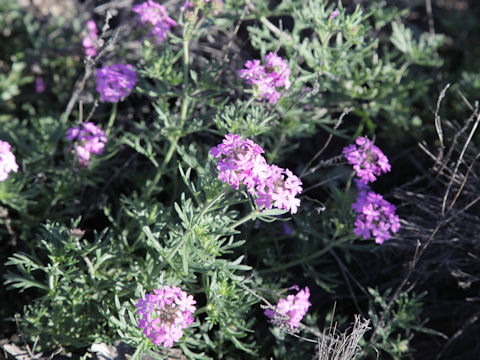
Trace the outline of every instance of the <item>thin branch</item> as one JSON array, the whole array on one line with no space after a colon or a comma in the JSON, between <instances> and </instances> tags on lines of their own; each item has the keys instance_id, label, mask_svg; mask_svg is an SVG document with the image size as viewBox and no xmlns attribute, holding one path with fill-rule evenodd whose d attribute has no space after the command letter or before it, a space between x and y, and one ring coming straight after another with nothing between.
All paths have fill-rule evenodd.
<instances>
[{"instance_id":1,"label":"thin branch","mask_svg":"<svg viewBox=\"0 0 480 360\"><path fill-rule=\"evenodd\" d=\"M428 19L429 29L430 35L435 35L434 19L433 16L432 5L431 0L425 0L426 10L427 15Z\"/></svg>"},{"instance_id":2,"label":"thin branch","mask_svg":"<svg viewBox=\"0 0 480 360\"><path fill-rule=\"evenodd\" d=\"M19 335L22 340L24 344L30 359L36 359L37 357L38 356L34 355L34 350L38 340L39 336L36 337L33 348L31 350L23 335L23 332L20 325L18 318L18 314L16 314L14 315L17 328Z\"/></svg>"},{"instance_id":3,"label":"thin branch","mask_svg":"<svg viewBox=\"0 0 480 360\"><path fill-rule=\"evenodd\" d=\"M447 211L450 211L453 207L457 200L465 185L473 166L477 160L480 156L480 153L475 156L475 157L468 168L461 185L458 190Z\"/></svg>"},{"instance_id":4,"label":"thin branch","mask_svg":"<svg viewBox=\"0 0 480 360\"><path fill-rule=\"evenodd\" d=\"M450 145L450 148L446 156L443 160L443 164L437 172L436 178L438 178L442 173L445 168L447 168L448 163L449 163L453 153L456 147L456 144L461 135L468 129L470 125L474 120L478 113L478 106L479 106L478 102L475 102L475 106L472 110L472 114L465 123L463 127L458 131L456 132Z\"/></svg>"},{"instance_id":5,"label":"thin branch","mask_svg":"<svg viewBox=\"0 0 480 360\"><path fill-rule=\"evenodd\" d=\"M317 169L313 168L311 169L307 171L307 170L316 159L323 153L330 143L333 137L333 133L330 133L328 138L327 139L327 140L323 146L314 156L307 164L301 174L300 177L301 178L315 171ZM343 121L344 117L354 109L355 108L351 107L346 109L345 109L339 118L336 122L333 128L333 130L337 130Z\"/></svg>"},{"instance_id":6,"label":"thin branch","mask_svg":"<svg viewBox=\"0 0 480 360\"><path fill-rule=\"evenodd\" d=\"M353 290L349 279L347 275L346 274L346 268L342 261L341 260L336 254L333 250L329 250L330 254L334 257L337 262L339 266L346 283L348 290L353 301L356 309L359 313L362 313L355 294Z\"/></svg>"},{"instance_id":7,"label":"thin branch","mask_svg":"<svg viewBox=\"0 0 480 360\"><path fill-rule=\"evenodd\" d=\"M336 179L341 178L351 173L351 171L345 171L347 172L343 172L337 175L324 180L309 187L303 190L302 194L303 194L315 188L319 187L332 180Z\"/></svg>"},{"instance_id":8,"label":"thin branch","mask_svg":"<svg viewBox=\"0 0 480 360\"><path fill-rule=\"evenodd\" d=\"M440 108L441 103L444 98L446 94L446 92L450 86L450 84L447 84L441 92L437 101L437 103L435 113L435 126L440 142L439 154L437 158L437 162L439 162L443 159L443 155L445 147L444 144L443 131L441 125L441 119L439 114Z\"/></svg>"},{"instance_id":9,"label":"thin branch","mask_svg":"<svg viewBox=\"0 0 480 360\"><path fill-rule=\"evenodd\" d=\"M92 74L94 70L96 64L106 53L109 49L117 40L119 33L127 26L121 26L115 30L108 42L102 49L99 53L95 58L87 57L85 60L85 71L81 79L78 80L75 85L74 91L66 107L66 109L62 116L62 120L65 124L73 109L73 108L85 86L86 82ZM108 12L102 30L102 37L108 29L108 23L112 16Z\"/></svg>"},{"instance_id":10,"label":"thin branch","mask_svg":"<svg viewBox=\"0 0 480 360\"><path fill-rule=\"evenodd\" d=\"M462 162L465 153L477 128L480 121L480 114L479 114L474 124L464 145L461 152L454 169L453 175L452 175L448 184L447 189L443 198L442 205L442 216L446 215L445 214L445 209L448 196L452 185L458 171L459 167Z\"/></svg>"},{"instance_id":11,"label":"thin branch","mask_svg":"<svg viewBox=\"0 0 480 360\"><path fill-rule=\"evenodd\" d=\"M479 320L480 312L477 312L471 316L462 326L459 330L457 330L453 336L449 339L442 349L438 354L436 358L437 360L441 358L444 354L449 346L459 337L460 337L467 328L472 325Z\"/></svg>"},{"instance_id":12,"label":"thin branch","mask_svg":"<svg viewBox=\"0 0 480 360\"><path fill-rule=\"evenodd\" d=\"M474 110L473 106L471 104L466 98L462 92L458 89L456 90L459 95L470 110L471 111L473 112Z\"/></svg>"},{"instance_id":13,"label":"thin branch","mask_svg":"<svg viewBox=\"0 0 480 360\"><path fill-rule=\"evenodd\" d=\"M293 42L293 38L288 34L283 31L277 27L272 23L264 16L260 15L259 19L261 23L267 27L270 31L276 35L281 39L284 39L290 42L290 45L296 50L298 50L298 45L297 45ZM253 12L258 14L256 7L252 4L250 0L245 0L245 2L249 9Z\"/></svg>"}]
</instances>

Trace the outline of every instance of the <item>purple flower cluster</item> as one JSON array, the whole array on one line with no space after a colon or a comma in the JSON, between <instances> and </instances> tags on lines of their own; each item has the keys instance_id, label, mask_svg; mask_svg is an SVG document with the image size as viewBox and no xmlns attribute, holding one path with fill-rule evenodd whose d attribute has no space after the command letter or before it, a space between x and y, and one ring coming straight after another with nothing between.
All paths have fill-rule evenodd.
<instances>
[{"instance_id":1,"label":"purple flower cluster","mask_svg":"<svg viewBox=\"0 0 480 360\"><path fill-rule=\"evenodd\" d=\"M165 7L152 1L153 0L149 0L141 4L133 6L132 10L138 14L139 23L143 26L150 28L149 36L155 38L157 43L161 43L165 40L167 36L167 32L171 31L171 27L177 26L177 23L167 15Z\"/></svg>"},{"instance_id":2,"label":"purple flower cluster","mask_svg":"<svg viewBox=\"0 0 480 360\"><path fill-rule=\"evenodd\" d=\"M344 148L342 152L347 160L353 167L357 175L362 183L367 184L370 182L374 182L381 173L390 171L391 167L387 158L379 148L373 144L373 142L365 137L358 137L355 143Z\"/></svg>"},{"instance_id":3,"label":"purple flower cluster","mask_svg":"<svg viewBox=\"0 0 480 360\"><path fill-rule=\"evenodd\" d=\"M44 79L41 77L36 77L35 80L35 92L38 93L43 93L46 89L46 85Z\"/></svg>"},{"instance_id":4,"label":"purple flower cluster","mask_svg":"<svg viewBox=\"0 0 480 360\"><path fill-rule=\"evenodd\" d=\"M393 233L398 233L400 226L399 218L395 213L396 207L387 201L380 195L370 190L370 188L359 181L356 182L359 189L359 194L355 203L352 204L352 208L357 212L354 231L357 236L362 236L365 240L374 237L377 244L381 244L386 240L391 238Z\"/></svg>"},{"instance_id":5,"label":"purple flower cluster","mask_svg":"<svg viewBox=\"0 0 480 360\"><path fill-rule=\"evenodd\" d=\"M78 163L83 167L88 166L91 154L102 154L107 139L104 131L91 122L86 122L77 127L70 128L67 132L67 139L75 142L73 146L77 155Z\"/></svg>"},{"instance_id":6,"label":"purple flower cluster","mask_svg":"<svg viewBox=\"0 0 480 360\"><path fill-rule=\"evenodd\" d=\"M137 309L136 313L139 315L138 324L139 328L144 329L143 332L154 344L159 346L163 344L165 348L173 346L173 343L179 341L183 334L183 330L194 322L192 315L196 310L195 301L192 295L187 295L186 292L175 286L164 286L163 289L155 289L153 293L146 294L145 299L139 299L136 305Z\"/></svg>"},{"instance_id":7,"label":"purple flower cluster","mask_svg":"<svg viewBox=\"0 0 480 360\"><path fill-rule=\"evenodd\" d=\"M309 301L310 292L308 287L305 287L305 289L301 290L295 295L288 295L286 299L280 299L275 310L267 309L263 313L276 324L282 326L289 326L291 330L292 330L298 327L302 319L311 305Z\"/></svg>"},{"instance_id":8,"label":"purple flower cluster","mask_svg":"<svg viewBox=\"0 0 480 360\"><path fill-rule=\"evenodd\" d=\"M261 154L264 152L260 146L248 139L241 139L239 135L227 134L221 144L212 148L210 152L218 161L217 168L220 172L217 178L237 189L244 184L251 195L256 197L255 202L260 208L271 209L274 205L276 208L288 210L293 214L297 212L297 209L300 205L300 199L295 197L302 192L302 181L288 169L283 169L275 165L269 165Z\"/></svg>"},{"instance_id":9,"label":"purple flower cluster","mask_svg":"<svg viewBox=\"0 0 480 360\"><path fill-rule=\"evenodd\" d=\"M245 64L245 69L238 70L239 76L242 78L246 79L247 83L253 86L253 90L254 94L259 100L266 99L271 103L276 103L282 94L277 90L283 87L287 90L291 84L289 79L290 75L290 70L286 61L272 52L269 52L264 58L265 65L261 65L260 59L248 60Z\"/></svg>"},{"instance_id":10,"label":"purple flower cluster","mask_svg":"<svg viewBox=\"0 0 480 360\"><path fill-rule=\"evenodd\" d=\"M135 69L132 65L115 64L111 66L105 66L97 70L97 90L100 95L100 101L104 102L105 101L115 103L129 94L135 85L137 80L137 75Z\"/></svg>"},{"instance_id":11,"label":"purple flower cluster","mask_svg":"<svg viewBox=\"0 0 480 360\"><path fill-rule=\"evenodd\" d=\"M89 20L87 23L87 34L82 40L82 44L84 48L86 57L87 56L94 57L97 53L98 46L97 44L98 36L98 32L96 24L93 20Z\"/></svg>"},{"instance_id":12,"label":"purple flower cluster","mask_svg":"<svg viewBox=\"0 0 480 360\"><path fill-rule=\"evenodd\" d=\"M10 171L17 172L18 170L18 166L14 155L11 150L11 145L7 142L0 140L0 182L4 181L8 178Z\"/></svg>"}]
</instances>

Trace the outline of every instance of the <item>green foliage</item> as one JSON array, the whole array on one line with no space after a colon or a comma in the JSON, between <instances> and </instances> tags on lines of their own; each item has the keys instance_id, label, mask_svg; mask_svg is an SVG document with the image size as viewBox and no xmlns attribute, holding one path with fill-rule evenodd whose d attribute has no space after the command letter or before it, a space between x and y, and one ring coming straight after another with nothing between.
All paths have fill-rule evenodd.
<instances>
[{"instance_id":1,"label":"green foliage","mask_svg":"<svg viewBox=\"0 0 480 360\"><path fill-rule=\"evenodd\" d=\"M19 273L7 273L5 283L12 289L17 289L22 292L28 289L36 289L37 296L32 303L26 305L22 319L22 328L28 338L38 336L41 344L62 344L74 348L86 346L100 338L107 338L111 332L105 333L106 323L100 318L98 303L108 303L118 288L117 270L111 266L113 259L119 255L112 245L105 231L101 234L95 234L93 241L82 240L83 232L77 228L80 219L71 222L70 227L51 223L45 225L38 236L37 249L32 255L18 253L13 255L6 264L15 266Z\"/></svg>"},{"instance_id":2,"label":"green foliage","mask_svg":"<svg viewBox=\"0 0 480 360\"><path fill-rule=\"evenodd\" d=\"M269 51L277 51L279 45L286 52L289 58L299 60L295 65L296 79L287 96L290 100L282 103L289 110L289 102L296 102L306 88L314 91L313 95L300 100L299 104L308 105L312 110L292 115L298 123L307 116L312 123L328 123L328 118L322 110L327 108L330 113L340 112L349 107L353 107L361 121L355 126L358 135L365 127L372 133L378 125L380 131L390 131L393 125L407 130L413 125L418 126L418 119L412 111L412 105L426 94L429 75L410 68L414 65L425 66L440 66L442 62L436 53L443 40L442 36L422 33L417 41L411 30L403 24L393 21L394 17L406 12L395 11L395 7L384 8L376 0L369 3L370 9L362 10L358 5L352 13L338 4L339 16L333 19L328 18L335 8L322 1L282 1L271 15L259 3L257 9L262 25L249 27L249 32L254 46L259 49L262 55ZM289 17L293 24L292 29L281 29L271 24L269 15ZM391 38L382 35L388 25L392 28ZM315 128L309 128L308 133L313 132ZM373 20L375 31L370 25ZM392 48L392 44L398 49Z\"/></svg>"},{"instance_id":3,"label":"green foliage","mask_svg":"<svg viewBox=\"0 0 480 360\"><path fill-rule=\"evenodd\" d=\"M376 335L372 341L372 346L378 349L382 349L394 359L400 359L408 357L412 354L414 350L411 346L410 343L414 336L415 332L420 333L422 332L433 335L444 335L424 326L427 321L421 319L422 308L423 304L420 300L428 294L424 293L419 295L402 292L390 305L387 300L390 298L391 290L387 290L383 295L378 290L370 288L368 290L373 299L370 304L369 315L371 320L376 331Z\"/></svg>"}]
</instances>

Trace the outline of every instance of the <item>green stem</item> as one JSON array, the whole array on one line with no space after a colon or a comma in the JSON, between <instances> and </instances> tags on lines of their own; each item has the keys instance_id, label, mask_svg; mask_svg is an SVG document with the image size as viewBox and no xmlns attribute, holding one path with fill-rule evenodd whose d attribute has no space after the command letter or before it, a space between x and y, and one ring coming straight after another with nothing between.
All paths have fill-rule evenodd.
<instances>
[{"instance_id":1,"label":"green stem","mask_svg":"<svg viewBox=\"0 0 480 360\"><path fill-rule=\"evenodd\" d=\"M271 152L270 153L269 157L269 161L274 162L277 156L279 150L281 146L285 140L285 135L283 132L280 137L275 146L274 150Z\"/></svg>"},{"instance_id":2,"label":"green stem","mask_svg":"<svg viewBox=\"0 0 480 360\"><path fill-rule=\"evenodd\" d=\"M321 256L329 251L333 248L351 239L350 237L346 237L338 241L330 243L322 249L309 255L282 265L272 268L258 271L261 275L273 272L278 272L307 262Z\"/></svg>"},{"instance_id":3,"label":"green stem","mask_svg":"<svg viewBox=\"0 0 480 360\"><path fill-rule=\"evenodd\" d=\"M116 117L117 111L117 104L119 103L113 103L112 111L111 112L107 126L105 133L108 138L108 134L109 135L114 123Z\"/></svg>"},{"instance_id":4,"label":"green stem","mask_svg":"<svg viewBox=\"0 0 480 360\"><path fill-rule=\"evenodd\" d=\"M167 257L168 262L171 262L173 258L179 250L181 246L185 244L186 240L184 239L186 238L190 235L187 233L185 238L181 241L178 241L178 244L171 250L169 250L169 253Z\"/></svg>"},{"instance_id":5,"label":"green stem","mask_svg":"<svg viewBox=\"0 0 480 360\"><path fill-rule=\"evenodd\" d=\"M184 92L184 96L182 100L180 120L180 128L182 129L187 116L187 112L188 108L189 98L188 94L189 90L189 39L190 41L189 33L189 29L188 25L184 28L183 37L183 76Z\"/></svg>"},{"instance_id":6,"label":"green stem","mask_svg":"<svg viewBox=\"0 0 480 360\"><path fill-rule=\"evenodd\" d=\"M158 170L152 182L147 189L145 193L144 198L149 198L154 188L158 183L165 172L167 166L174 154L178 143L179 137L174 137L176 138L170 139L170 144L169 148L160 168Z\"/></svg>"},{"instance_id":7,"label":"green stem","mask_svg":"<svg viewBox=\"0 0 480 360\"><path fill-rule=\"evenodd\" d=\"M49 290L54 290L55 285L54 287L55 280L54 282L54 276L50 274L49 277L49 282L48 280L49 286Z\"/></svg>"},{"instance_id":8,"label":"green stem","mask_svg":"<svg viewBox=\"0 0 480 360\"><path fill-rule=\"evenodd\" d=\"M329 45L330 40L333 34L334 33L329 32L325 38L321 39L322 47L322 51L323 61L322 68L324 68L327 72L329 67L327 56L327 52L326 50Z\"/></svg>"},{"instance_id":9,"label":"green stem","mask_svg":"<svg viewBox=\"0 0 480 360\"><path fill-rule=\"evenodd\" d=\"M245 112L255 99L255 95L254 97L253 94L252 95L248 101L247 101L243 107L243 111L241 112Z\"/></svg>"},{"instance_id":10,"label":"green stem","mask_svg":"<svg viewBox=\"0 0 480 360\"><path fill-rule=\"evenodd\" d=\"M252 218L255 213L260 213L259 210L254 210L253 212L246 216L240 219L227 228L230 230L232 230L239 226L248 221Z\"/></svg>"},{"instance_id":11,"label":"green stem","mask_svg":"<svg viewBox=\"0 0 480 360\"><path fill-rule=\"evenodd\" d=\"M230 190L227 186L227 188L215 196L206 206L202 211L198 217L198 219L202 218L212 207L214 205Z\"/></svg>"}]
</instances>

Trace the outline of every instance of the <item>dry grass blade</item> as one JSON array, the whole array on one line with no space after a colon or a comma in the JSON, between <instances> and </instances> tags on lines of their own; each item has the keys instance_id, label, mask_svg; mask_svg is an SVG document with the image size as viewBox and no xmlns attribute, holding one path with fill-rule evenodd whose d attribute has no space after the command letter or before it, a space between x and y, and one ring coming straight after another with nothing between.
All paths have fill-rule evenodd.
<instances>
[{"instance_id":1,"label":"dry grass blade","mask_svg":"<svg viewBox=\"0 0 480 360\"><path fill-rule=\"evenodd\" d=\"M318 342L318 360L353 360L362 352L362 348L358 344L365 333L370 329L369 325L370 321L366 319L362 319L359 315L355 315L355 321L351 331L346 330L345 332L336 335L336 328L329 328L327 332L324 331L324 335Z\"/></svg>"},{"instance_id":2,"label":"dry grass blade","mask_svg":"<svg viewBox=\"0 0 480 360\"><path fill-rule=\"evenodd\" d=\"M437 104L435 114L435 126L440 142L440 149L439 160L440 162L443 158L444 144L443 131L441 125L441 119L439 114L440 106L442 101L445 96L446 92L450 86L450 84L447 84L441 92L437 101Z\"/></svg>"},{"instance_id":3,"label":"dry grass blade","mask_svg":"<svg viewBox=\"0 0 480 360\"><path fill-rule=\"evenodd\" d=\"M480 121L480 114L478 114L474 124L464 145L461 152L454 169L453 174L450 179L450 181L447 187L445 194L443 198L442 207L442 216L446 215L445 214L445 210L446 204L448 197L450 191L454 180L459 169L460 165L463 161L463 158L468 147L477 128ZM458 197L457 195L456 198ZM453 207L453 202L452 205Z\"/></svg>"},{"instance_id":4,"label":"dry grass blade","mask_svg":"<svg viewBox=\"0 0 480 360\"><path fill-rule=\"evenodd\" d=\"M411 290L406 289L408 281L415 281L415 291L432 291L432 284L445 284L447 279L454 280L448 289L455 292L466 304L473 301L478 302L478 298L472 298L471 294L478 281L480 266L478 259L480 222L479 204L480 200L480 174L478 170L478 160L480 156L477 129L480 123L479 102L472 104L459 92L471 115L462 122L451 120L442 121L443 130L436 130L440 140L439 149L428 148L426 143L419 144L434 164L431 170L432 176L423 176L420 180L403 186L395 191L395 197L401 201L404 213L402 220L402 241L397 243L398 248L411 252L415 242L421 244L402 280L387 306L388 311L392 300L402 293L407 293ZM448 340L436 352L437 359L451 358L472 337L467 328L478 329L478 305L470 307L466 305L459 309L455 309L456 315L453 324L457 330L452 333L450 328L442 325L436 327L437 335ZM448 298L438 298L435 308L424 308L425 316L429 318L436 317L442 318L443 314L452 311L452 304ZM472 355L479 348L474 346L472 350ZM446 153L442 153L443 147L448 148ZM436 127L440 118L436 116ZM374 329L372 339L377 334ZM450 334L450 337L441 334Z\"/></svg>"}]
</instances>

